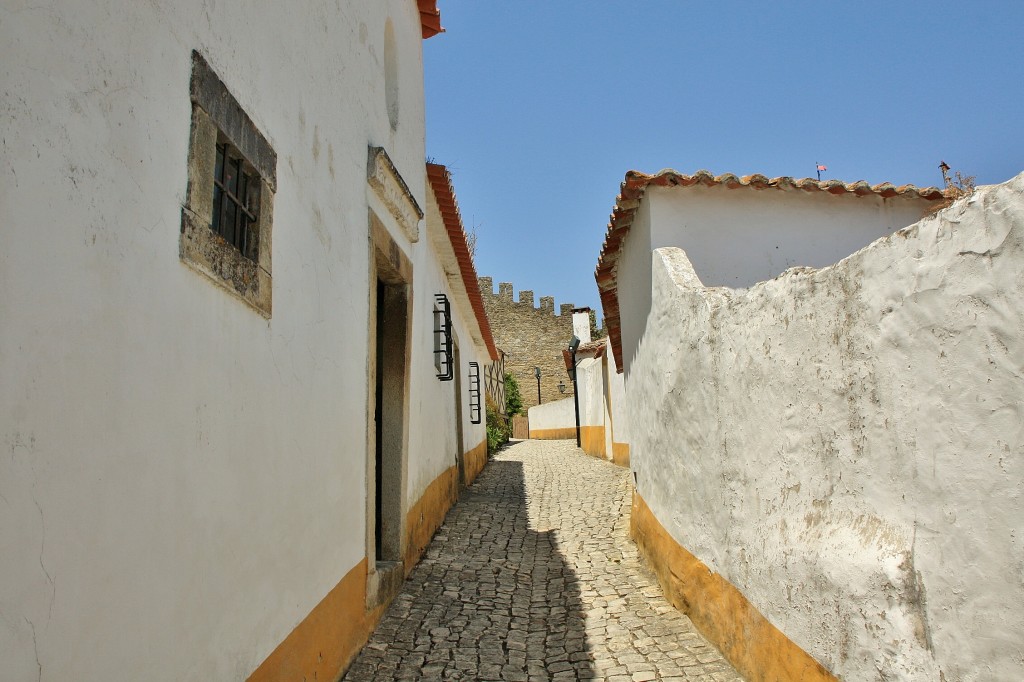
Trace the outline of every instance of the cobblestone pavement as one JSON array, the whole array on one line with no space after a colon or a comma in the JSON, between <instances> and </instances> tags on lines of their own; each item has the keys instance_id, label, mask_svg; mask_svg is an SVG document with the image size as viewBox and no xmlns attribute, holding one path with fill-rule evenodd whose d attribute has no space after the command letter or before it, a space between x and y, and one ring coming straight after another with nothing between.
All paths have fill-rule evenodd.
<instances>
[{"instance_id":1,"label":"cobblestone pavement","mask_svg":"<svg viewBox=\"0 0 1024 682\"><path fill-rule=\"evenodd\" d=\"M369 680L609 680L615 682L660 680L733 682L743 680L695 630L688 619L666 602L655 578L641 563L634 544L629 540L629 471L585 455L570 441L522 441L499 453L453 508L420 562L344 679L353 682Z\"/></svg>"}]
</instances>

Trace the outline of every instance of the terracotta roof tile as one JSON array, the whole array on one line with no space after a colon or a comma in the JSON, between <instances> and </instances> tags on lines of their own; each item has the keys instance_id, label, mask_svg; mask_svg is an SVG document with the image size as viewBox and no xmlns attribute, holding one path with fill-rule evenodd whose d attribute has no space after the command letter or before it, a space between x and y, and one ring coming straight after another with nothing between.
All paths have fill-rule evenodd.
<instances>
[{"instance_id":1,"label":"terracotta roof tile","mask_svg":"<svg viewBox=\"0 0 1024 682\"><path fill-rule=\"evenodd\" d=\"M440 13L436 6L436 0L418 0L418 6L420 15L422 35L422 39L427 39L445 31L445 29L441 26Z\"/></svg>"},{"instance_id":2,"label":"terracotta roof tile","mask_svg":"<svg viewBox=\"0 0 1024 682\"><path fill-rule=\"evenodd\" d=\"M450 174L444 165L429 163L426 166L428 179L435 195L449 239L458 262L462 279L485 344L492 360L498 360L498 355L488 318L485 311L474 264L469 249L453 187L450 178Z\"/></svg>"},{"instance_id":3,"label":"terracotta roof tile","mask_svg":"<svg viewBox=\"0 0 1024 682\"><path fill-rule=\"evenodd\" d=\"M596 359L603 357L607 347L607 339L603 338L597 340L582 344L577 348L576 357L577 362L583 359L592 358ZM562 349L564 364L571 377L572 365L572 357L569 349Z\"/></svg>"},{"instance_id":4,"label":"terracotta roof tile","mask_svg":"<svg viewBox=\"0 0 1024 682\"><path fill-rule=\"evenodd\" d=\"M928 201L939 201L947 198L942 190L936 187L919 188L913 185L894 186L891 182L871 185L864 181L848 183L838 180L819 181L812 178L798 179L786 176L773 178L758 174L739 177L730 173L715 175L706 170L699 170L690 176L671 169L666 169L652 175L633 170L626 173L610 217L595 273L609 337L620 373L624 366L621 347L621 328L617 295L616 267L622 244L630 229L636 211L648 187L724 186L728 189L803 191L810 193L824 192L835 195L851 194L857 196L876 195L883 198L900 197L916 198Z\"/></svg>"}]
</instances>

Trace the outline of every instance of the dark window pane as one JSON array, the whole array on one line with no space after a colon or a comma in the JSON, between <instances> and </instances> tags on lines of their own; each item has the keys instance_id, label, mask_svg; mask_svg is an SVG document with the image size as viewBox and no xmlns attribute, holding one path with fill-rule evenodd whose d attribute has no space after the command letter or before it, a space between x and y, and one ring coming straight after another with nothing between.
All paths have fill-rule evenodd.
<instances>
[{"instance_id":1,"label":"dark window pane","mask_svg":"<svg viewBox=\"0 0 1024 682\"><path fill-rule=\"evenodd\" d=\"M243 232L246 220L244 212L240 206L236 203L236 215L233 233L231 241L239 250L244 252L243 245Z\"/></svg>"},{"instance_id":2,"label":"dark window pane","mask_svg":"<svg viewBox=\"0 0 1024 682\"><path fill-rule=\"evenodd\" d=\"M223 231L222 236L229 241L233 241L233 232L236 219L237 207L232 201L228 200L224 202L224 216L222 225Z\"/></svg>"},{"instance_id":3,"label":"dark window pane","mask_svg":"<svg viewBox=\"0 0 1024 682\"><path fill-rule=\"evenodd\" d=\"M230 159L227 165L225 181L225 188L232 194L237 196L238 190L237 184L238 180L240 160L236 159Z\"/></svg>"},{"instance_id":4,"label":"dark window pane","mask_svg":"<svg viewBox=\"0 0 1024 682\"><path fill-rule=\"evenodd\" d=\"M224 161L226 150L226 145L217 145L216 163L215 172L215 180L223 182Z\"/></svg>"},{"instance_id":5,"label":"dark window pane","mask_svg":"<svg viewBox=\"0 0 1024 682\"><path fill-rule=\"evenodd\" d=\"M239 188L237 194L238 203L244 207L246 207L244 203L247 195L247 189L249 177L246 173L241 173L239 179Z\"/></svg>"},{"instance_id":6,"label":"dark window pane","mask_svg":"<svg viewBox=\"0 0 1024 682\"><path fill-rule=\"evenodd\" d=\"M213 208L211 229L215 232L219 232L221 217L221 203L223 195L222 190L215 183L214 187Z\"/></svg>"},{"instance_id":7,"label":"dark window pane","mask_svg":"<svg viewBox=\"0 0 1024 682\"><path fill-rule=\"evenodd\" d=\"M249 174L242 173L239 179L239 198L238 225L235 243L243 255L247 255L247 240L249 220L244 210L245 207L243 203L247 194L247 190L249 179Z\"/></svg>"},{"instance_id":8,"label":"dark window pane","mask_svg":"<svg viewBox=\"0 0 1024 682\"><path fill-rule=\"evenodd\" d=\"M211 229L251 260L258 261L258 221L256 214L259 208L261 180L257 174L244 173L245 162L228 143L216 146L216 158Z\"/></svg>"}]
</instances>

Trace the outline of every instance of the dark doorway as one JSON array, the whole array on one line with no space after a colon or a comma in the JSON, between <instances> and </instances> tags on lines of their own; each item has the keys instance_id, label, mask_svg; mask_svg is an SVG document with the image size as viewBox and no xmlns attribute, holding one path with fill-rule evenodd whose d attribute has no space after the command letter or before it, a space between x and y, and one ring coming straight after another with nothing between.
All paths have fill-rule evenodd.
<instances>
[{"instance_id":1,"label":"dark doorway","mask_svg":"<svg viewBox=\"0 0 1024 682\"><path fill-rule=\"evenodd\" d=\"M374 521L375 557L377 562L401 561L401 513L404 428L404 411L406 376L407 288L404 283L393 283L378 278L376 287L375 410L375 517Z\"/></svg>"}]
</instances>

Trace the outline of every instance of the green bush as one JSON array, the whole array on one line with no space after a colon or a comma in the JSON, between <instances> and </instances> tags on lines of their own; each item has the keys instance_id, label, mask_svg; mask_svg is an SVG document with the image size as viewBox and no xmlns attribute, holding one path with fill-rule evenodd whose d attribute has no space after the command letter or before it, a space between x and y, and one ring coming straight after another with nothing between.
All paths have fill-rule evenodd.
<instances>
[{"instance_id":1,"label":"green bush","mask_svg":"<svg viewBox=\"0 0 1024 682\"><path fill-rule=\"evenodd\" d=\"M514 376L506 374L504 379L505 387L506 409L506 415L510 418L523 413L522 407L523 403L518 383Z\"/></svg>"},{"instance_id":2,"label":"green bush","mask_svg":"<svg viewBox=\"0 0 1024 682\"><path fill-rule=\"evenodd\" d=\"M509 426L494 407L492 403L488 402L486 409L486 422L487 448L488 454L493 454L498 448L509 440L510 434Z\"/></svg>"}]
</instances>

